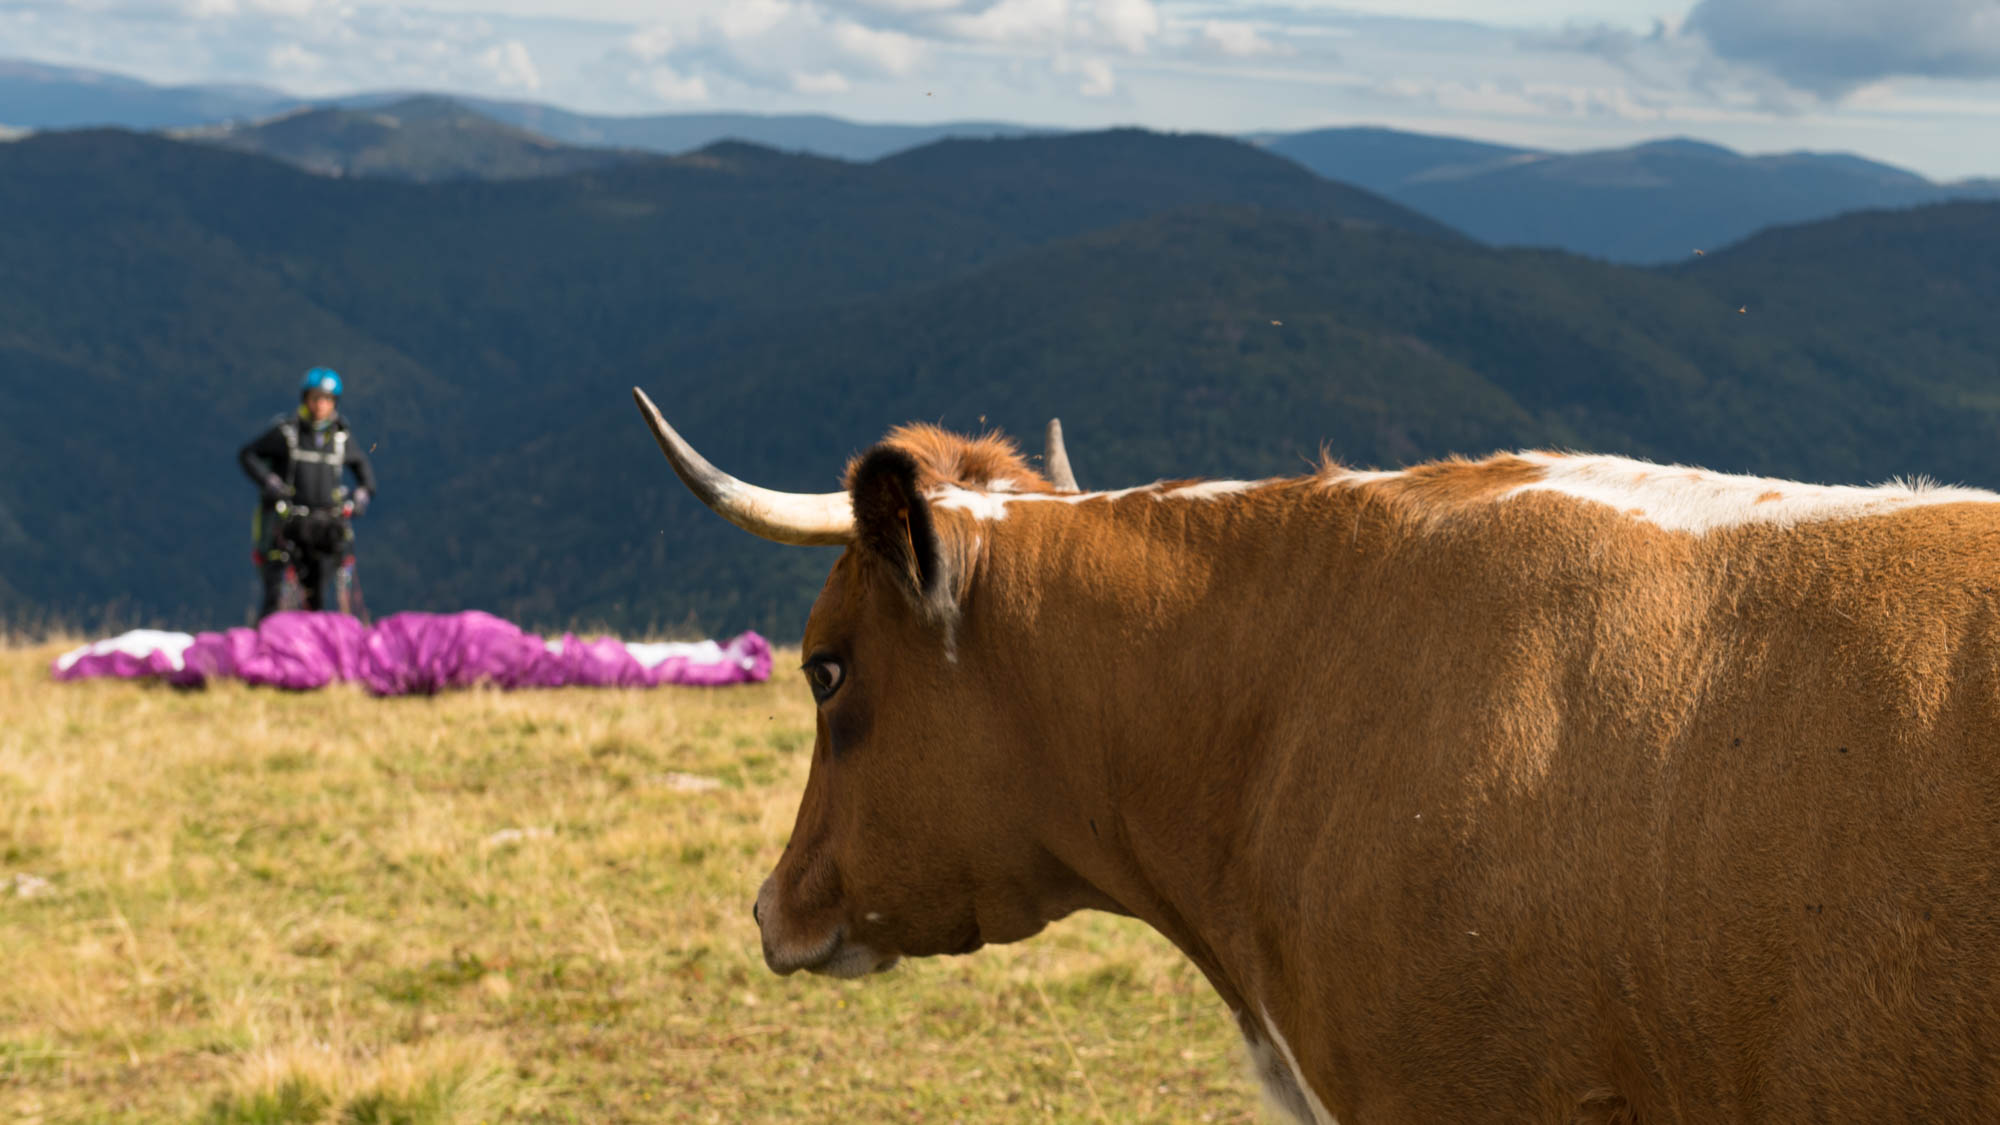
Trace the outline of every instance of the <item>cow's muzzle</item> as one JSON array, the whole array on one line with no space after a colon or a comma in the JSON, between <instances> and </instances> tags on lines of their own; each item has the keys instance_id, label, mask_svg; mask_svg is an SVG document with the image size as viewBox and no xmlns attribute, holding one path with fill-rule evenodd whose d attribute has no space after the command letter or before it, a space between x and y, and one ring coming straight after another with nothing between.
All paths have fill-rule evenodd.
<instances>
[{"instance_id":1,"label":"cow's muzzle","mask_svg":"<svg viewBox=\"0 0 2000 1125\"><path fill-rule=\"evenodd\" d=\"M759 926L763 954L767 965L776 974L787 975L801 970L848 980L894 967L899 959L895 954L884 954L863 942L848 940L846 926L836 925L822 937L801 939L786 926L784 913L777 901L774 881L767 880L753 906L753 918Z\"/></svg>"}]
</instances>

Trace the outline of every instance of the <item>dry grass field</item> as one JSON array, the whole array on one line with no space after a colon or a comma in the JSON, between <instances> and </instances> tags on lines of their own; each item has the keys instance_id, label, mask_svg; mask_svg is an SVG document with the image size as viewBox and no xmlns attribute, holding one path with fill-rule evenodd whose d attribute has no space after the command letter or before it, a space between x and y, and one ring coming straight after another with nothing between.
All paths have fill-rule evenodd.
<instances>
[{"instance_id":1,"label":"dry grass field","mask_svg":"<svg viewBox=\"0 0 2000 1125\"><path fill-rule=\"evenodd\" d=\"M0 1121L228 1124L674 1121L1250 1122L1262 1119L1225 1012L1195 970L1149 929L1108 916L1078 916L1021 945L914 963L865 982L772 977L762 965L748 904L786 838L811 753L811 703L784 656L774 685L716 690L471 692L430 699L375 700L348 688L301 695L227 685L196 693L118 683L51 684L45 672L58 647L0 647Z\"/></svg>"}]
</instances>

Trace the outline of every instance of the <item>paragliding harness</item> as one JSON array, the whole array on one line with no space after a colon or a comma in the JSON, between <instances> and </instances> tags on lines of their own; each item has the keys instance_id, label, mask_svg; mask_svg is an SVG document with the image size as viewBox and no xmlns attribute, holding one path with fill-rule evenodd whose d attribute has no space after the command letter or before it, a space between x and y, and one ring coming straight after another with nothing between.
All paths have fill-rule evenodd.
<instances>
[{"instance_id":1,"label":"paragliding harness","mask_svg":"<svg viewBox=\"0 0 2000 1125\"><path fill-rule=\"evenodd\" d=\"M263 525L266 509L260 507L253 529L253 561L261 574L266 567L284 566L278 610L306 609L306 592L298 577L298 561L304 556L341 557L333 583L337 604L322 607L357 617L366 625L369 621L353 555L347 548L352 539L351 521L355 506L344 487L335 489L335 506L315 507L279 499L267 509L275 522L268 529ZM288 449L287 486L296 490L297 464L308 461L332 464L337 473L345 460L346 431L335 431L330 451L300 450L295 421L280 425Z\"/></svg>"},{"instance_id":2,"label":"paragliding harness","mask_svg":"<svg viewBox=\"0 0 2000 1125\"><path fill-rule=\"evenodd\" d=\"M282 566L284 570L278 608L282 610L307 609L306 593L298 575L298 561L308 554L324 557L337 555L340 559L333 584L337 604L323 607L358 617L365 625L369 620L353 554L344 550L351 537L352 501L344 500L337 507L315 508L279 500L269 511L276 522L267 534L260 526L252 559L261 574L265 567Z\"/></svg>"}]
</instances>

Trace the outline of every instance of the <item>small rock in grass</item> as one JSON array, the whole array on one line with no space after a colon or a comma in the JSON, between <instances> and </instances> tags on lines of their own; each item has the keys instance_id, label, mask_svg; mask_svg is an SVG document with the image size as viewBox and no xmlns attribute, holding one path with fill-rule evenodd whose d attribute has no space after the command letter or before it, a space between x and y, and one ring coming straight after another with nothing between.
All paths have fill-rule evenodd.
<instances>
[{"instance_id":1,"label":"small rock in grass","mask_svg":"<svg viewBox=\"0 0 2000 1125\"><path fill-rule=\"evenodd\" d=\"M529 840L554 837L554 830L546 827L531 826L523 828L508 828L497 831L485 839L483 846L489 849L519 844Z\"/></svg>"},{"instance_id":2,"label":"small rock in grass","mask_svg":"<svg viewBox=\"0 0 2000 1125\"><path fill-rule=\"evenodd\" d=\"M660 776L661 783L670 789L681 792L703 792L723 789L722 782L713 778L692 774L676 772L670 772Z\"/></svg>"}]
</instances>

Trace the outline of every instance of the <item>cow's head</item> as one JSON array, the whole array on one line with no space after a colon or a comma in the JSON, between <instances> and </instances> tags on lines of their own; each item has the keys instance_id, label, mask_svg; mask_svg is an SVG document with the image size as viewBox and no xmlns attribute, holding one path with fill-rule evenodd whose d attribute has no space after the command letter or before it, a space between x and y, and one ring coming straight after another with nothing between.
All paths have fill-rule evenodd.
<instances>
[{"instance_id":1,"label":"cow's head","mask_svg":"<svg viewBox=\"0 0 2000 1125\"><path fill-rule=\"evenodd\" d=\"M706 505L752 533L790 545L845 545L809 617L802 645L804 677L819 706L814 757L791 840L755 901L767 964L781 974L803 969L848 978L887 968L901 956L969 952L985 943L1018 940L1080 906L1097 904L1091 891L1053 857L1036 816L1048 795L1023 751L1036 742L1013 654L983 643L966 604L990 541L970 514L934 500L943 489L1000 494L1076 491L1053 422L1048 462L1056 484L1029 468L1012 444L995 438L963 439L926 426L902 428L848 465L845 491L816 495L780 493L750 485L716 469L684 442L640 391L638 405L678 475Z\"/></svg>"}]
</instances>

